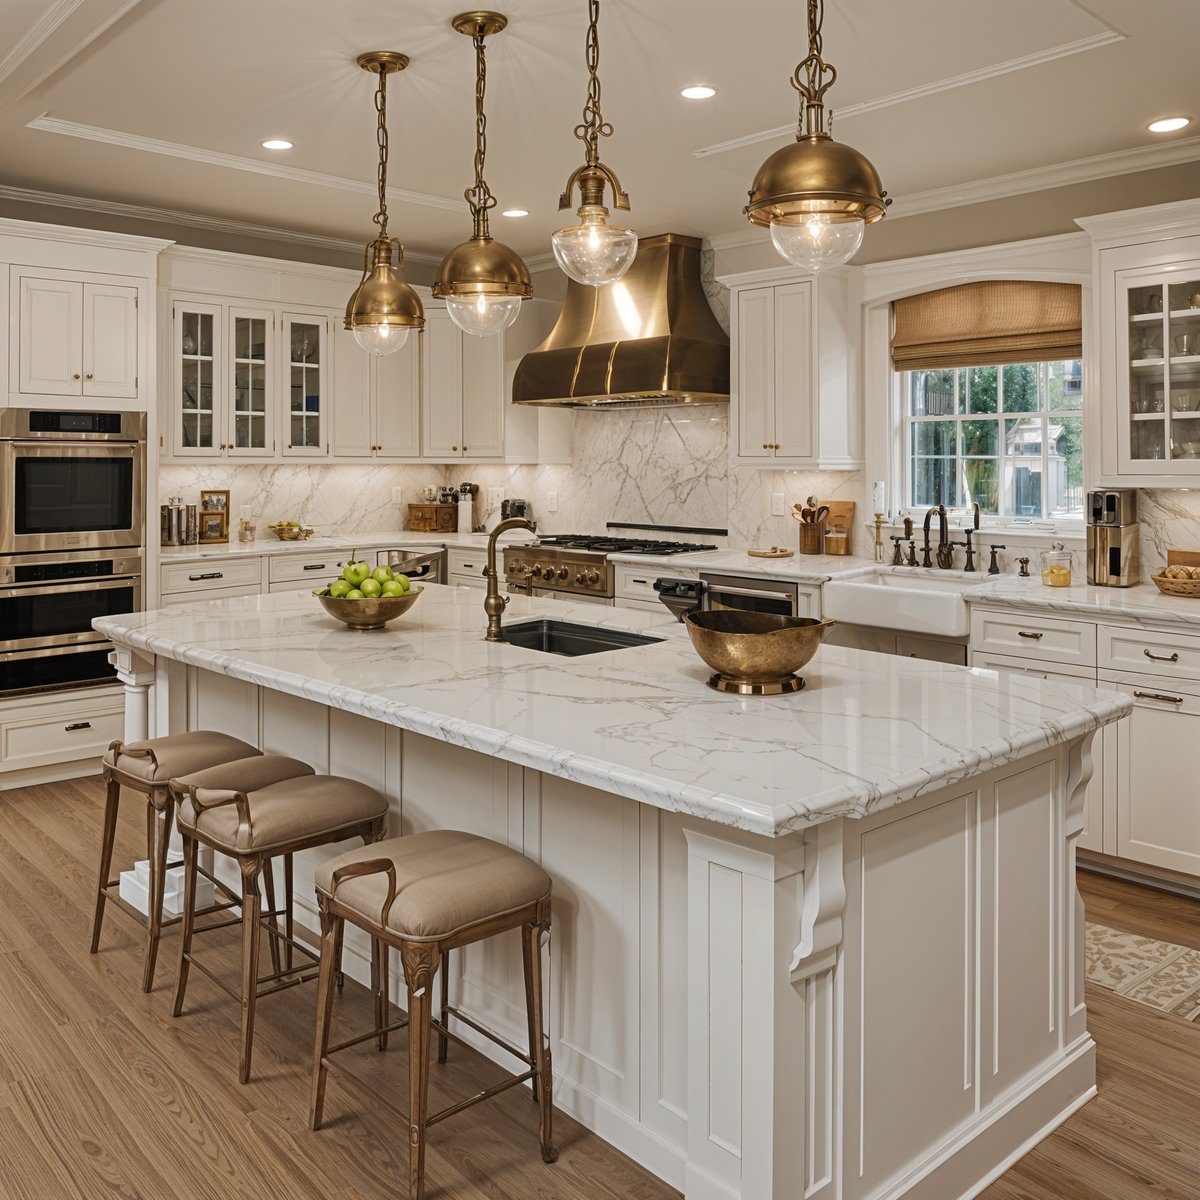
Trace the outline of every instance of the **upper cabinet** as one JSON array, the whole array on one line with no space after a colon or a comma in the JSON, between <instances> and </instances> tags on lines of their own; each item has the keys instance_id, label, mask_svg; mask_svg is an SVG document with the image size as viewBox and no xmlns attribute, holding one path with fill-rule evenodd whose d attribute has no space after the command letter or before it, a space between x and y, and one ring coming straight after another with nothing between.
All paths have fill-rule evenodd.
<instances>
[{"instance_id":1,"label":"upper cabinet","mask_svg":"<svg viewBox=\"0 0 1200 1200\"><path fill-rule=\"evenodd\" d=\"M329 392L332 373L330 368L329 337L330 317L284 313L282 317L282 347L285 361L286 389L282 454L287 457L327 456L329 452Z\"/></svg>"},{"instance_id":2,"label":"upper cabinet","mask_svg":"<svg viewBox=\"0 0 1200 1200\"><path fill-rule=\"evenodd\" d=\"M339 457L374 458L392 461L420 461L420 434L423 338L410 335L402 349L383 357L371 356L358 345L352 334L339 325L334 334L334 454Z\"/></svg>"},{"instance_id":3,"label":"upper cabinet","mask_svg":"<svg viewBox=\"0 0 1200 1200\"><path fill-rule=\"evenodd\" d=\"M856 364L850 337L847 276L835 273L815 277L774 270L721 279L731 288L733 394L731 398L732 452L737 462L765 467L843 470L861 469L862 459Z\"/></svg>"},{"instance_id":4,"label":"upper cabinet","mask_svg":"<svg viewBox=\"0 0 1200 1200\"><path fill-rule=\"evenodd\" d=\"M10 272L11 337L10 391L24 397L71 397L134 400L138 397L139 302L137 282L63 272L49 272L33 268L11 267Z\"/></svg>"},{"instance_id":5,"label":"upper cabinet","mask_svg":"<svg viewBox=\"0 0 1200 1200\"><path fill-rule=\"evenodd\" d=\"M504 384L504 334L483 338L466 335L451 320L444 307L426 309L425 348L427 371L423 386L423 457L437 461L502 459L505 455L505 435L507 399Z\"/></svg>"},{"instance_id":6,"label":"upper cabinet","mask_svg":"<svg viewBox=\"0 0 1200 1200\"><path fill-rule=\"evenodd\" d=\"M1084 392L1089 443L1097 440L1098 484L1131 487L1194 487L1200 474L1200 202L1187 202L1087 219L1079 222L1093 235L1096 337L1085 353L1095 354L1099 364L1090 377L1099 384Z\"/></svg>"}]
</instances>

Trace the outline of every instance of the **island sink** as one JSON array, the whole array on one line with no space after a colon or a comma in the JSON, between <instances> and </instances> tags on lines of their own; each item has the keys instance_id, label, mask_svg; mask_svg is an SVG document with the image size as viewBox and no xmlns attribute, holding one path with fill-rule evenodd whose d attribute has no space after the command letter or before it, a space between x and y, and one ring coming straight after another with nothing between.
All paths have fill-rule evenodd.
<instances>
[{"instance_id":1,"label":"island sink","mask_svg":"<svg viewBox=\"0 0 1200 1200\"><path fill-rule=\"evenodd\" d=\"M542 619L504 626L503 641L524 648L567 657L574 657L659 642L664 639L612 628L599 627L551 619Z\"/></svg>"}]
</instances>

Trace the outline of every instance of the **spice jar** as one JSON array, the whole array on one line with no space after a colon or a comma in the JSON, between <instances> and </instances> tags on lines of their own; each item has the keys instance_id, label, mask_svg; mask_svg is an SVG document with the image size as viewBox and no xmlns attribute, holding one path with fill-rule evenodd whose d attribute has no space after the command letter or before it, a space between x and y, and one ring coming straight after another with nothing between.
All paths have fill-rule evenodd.
<instances>
[{"instance_id":1,"label":"spice jar","mask_svg":"<svg viewBox=\"0 0 1200 1200\"><path fill-rule=\"evenodd\" d=\"M1050 550L1041 552L1041 572L1043 585L1051 587L1070 587L1072 579L1073 553L1065 548L1063 542L1054 542Z\"/></svg>"}]
</instances>

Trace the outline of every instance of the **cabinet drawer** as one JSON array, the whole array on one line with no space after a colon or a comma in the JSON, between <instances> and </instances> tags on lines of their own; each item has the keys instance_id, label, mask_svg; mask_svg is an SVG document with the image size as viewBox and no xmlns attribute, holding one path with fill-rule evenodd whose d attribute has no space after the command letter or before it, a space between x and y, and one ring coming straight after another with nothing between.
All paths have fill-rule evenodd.
<instances>
[{"instance_id":1,"label":"cabinet drawer","mask_svg":"<svg viewBox=\"0 0 1200 1200\"><path fill-rule=\"evenodd\" d=\"M972 608L970 646L973 653L996 653L1069 665L1092 666L1096 664L1096 626L1089 622L1049 618L1036 613L1024 614L1014 611L994 611Z\"/></svg>"},{"instance_id":2,"label":"cabinet drawer","mask_svg":"<svg viewBox=\"0 0 1200 1200\"><path fill-rule=\"evenodd\" d=\"M161 590L163 594L179 592L198 592L235 586L261 585L262 561L257 555L237 558L221 559L210 559L191 563L165 564L160 568Z\"/></svg>"},{"instance_id":3,"label":"cabinet drawer","mask_svg":"<svg viewBox=\"0 0 1200 1200\"><path fill-rule=\"evenodd\" d=\"M448 571L451 576L460 576L469 577L472 581L483 578L483 572L486 566L486 551L474 549L458 549L450 548L447 552Z\"/></svg>"},{"instance_id":4,"label":"cabinet drawer","mask_svg":"<svg viewBox=\"0 0 1200 1200\"><path fill-rule=\"evenodd\" d=\"M1098 627L1099 664L1102 668L1166 676L1183 680L1194 679L1200 683L1200 636L1189 634L1102 625Z\"/></svg>"},{"instance_id":5,"label":"cabinet drawer","mask_svg":"<svg viewBox=\"0 0 1200 1200\"><path fill-rule=\"evenodd\" d=\"M305 556L277 555L267 557L269 583L318 580L325 584L340 574L348 556L342 551L328 551L323 554ZM371 561L367 555L365 561Z\"/></svg>"},{"instance_id":6,"label":"cabinet drawer","mask_svg":"<svg viewBox=\"0 0 1200 1200\"><path fill-rule=\"evenodd\" d=\"M166 593L161 596L160 603L161 607L179 606L191 603L245 596L256 596L262 593L261 584L257 583L247 585L211 588L207 590Z\"/></svg>"},{"instance_id":7,"label":"cabinet drawer","mask_svg":"<svg viewBox=\"0 0 1200 1200\"><path fill-rule=\"evenodd\" d=\"M625 564L615 564L615 594L633 599L647 599L657 601L657 594L652 585L657 578L680 578L693 579L698 578L698 570L686 568L674 568L660 564L649 566L640 566Z\"/></svg>"},{"instance_id":8,"label":"cabinet drawer","mask_svg":"<svg viewBox=\"0 0 1200 1200\"><path fill-rule=\"evenodd\" d=\"M970 659L970 667L1023 674L1034 678L1076 680L1085 685L1096 683L1096 672L1094 668L1063 664L1050 665L1031 659L986 653L972 652Z\"/></svg>"},{"instance_id":9,"label":"cabinet drawer","mask_svg":"<svg viewBox=\"0 0 1200 1200\"><path fill-rule=\"evenodd\" d=\"M4 769L15 769L99 757L113 740L121 738L124 733L124 693L119 693L102 704L63 704L53 713L45 709L2 722L2 764Z\"/></svg>"}]
</instances>

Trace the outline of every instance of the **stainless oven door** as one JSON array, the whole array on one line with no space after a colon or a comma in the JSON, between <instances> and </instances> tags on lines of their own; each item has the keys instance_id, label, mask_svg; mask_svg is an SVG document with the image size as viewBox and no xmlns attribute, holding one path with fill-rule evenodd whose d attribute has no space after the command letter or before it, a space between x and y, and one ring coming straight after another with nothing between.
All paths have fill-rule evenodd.
<instances>
[{"instance_id":1,"label":"stainless oven door","mask_svg":"<svg viewBox=\"0 0 1200 1200\"><path fill-rule=\"evenodd\" d=\"M116 670L108 660L113 648L111 642L102 641L77 645L13 651L0 651L0 696L50 691L115 682Z\"/></svg>"},{"instance_id":2,"label":"stainless oven door","mask_svg":"<svg viewBox=\"0 0 1200 1200\"><path fill-rule=\"evenodd\" d=\"M719 609L792 616L798 615L798 593L796 585L783 581L714 575L702 572L700 577L704 584L704 607L713 610Z\"/></svg>"},{"instance_id":3,"label":"stainless oven door","mask_svg":"<svg viewBox=\"0 0 1200 1200\"><path fill-rule=\"evenodd\" d=\"M36 553L89 547L102 548L140 545L143 540L145 497L145 447L143 443L89 443L43 440L7 440L0 443L0 476L6 493L0 506L0 554Z\"/></svg>"},{"instance_id":4,"label":"stainless oven door","mask_svg":"<svg viewBox=\"0 0 1200 1200\"><path fill-rule=\"evenodd\" d=\"M17 586L0 588L0 651L15 651L105 642L106 638L92 627L92 621L97 618L140 611L142 607L142 581L140 576L120 578L91 579L85 582L58 582L44 586Z\"/></svg>"}]
</instances>

